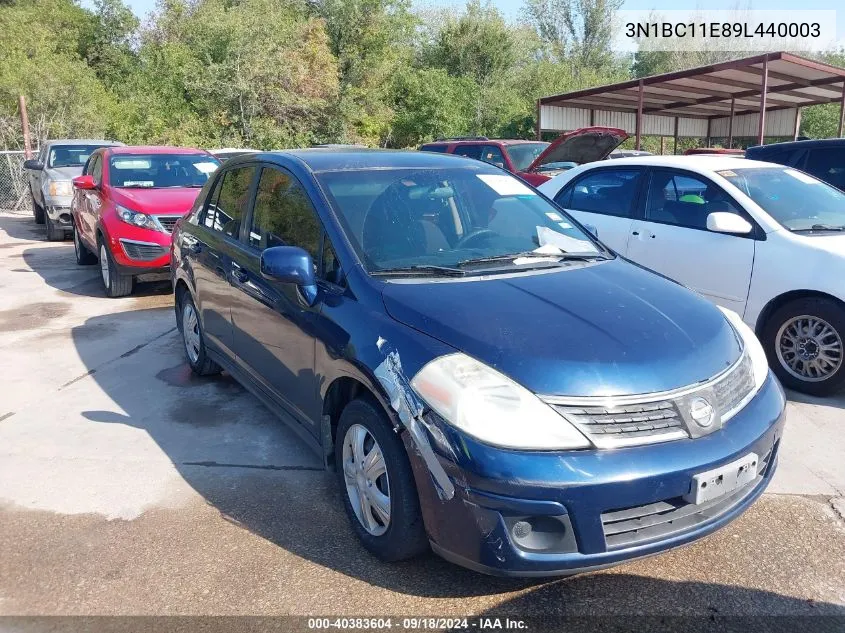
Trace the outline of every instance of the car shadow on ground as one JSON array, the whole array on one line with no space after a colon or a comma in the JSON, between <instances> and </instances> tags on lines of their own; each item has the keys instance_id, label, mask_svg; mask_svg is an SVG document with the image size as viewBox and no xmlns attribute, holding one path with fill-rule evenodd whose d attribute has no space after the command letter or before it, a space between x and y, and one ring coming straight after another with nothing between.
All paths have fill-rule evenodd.
<instances>
[{"instance_id":1,"label":"car shadow on ground","mask_svg":"<svg viewBox=\"0 0 845 633\"><path fill-rule=\"evenodd\" d=\"M0 231L4 232L10 237L19 240L46 242L46 230L44 226L36 224L32 215L4 212L0 216ZM8 248L14 243L8 242L1 247Z\"/></svg>"},{"instance_id":2,"label":"car shadow on ground","mask_svg":"<svg viewBox=\"0 0 845 633\"><path fill-rule=\"evenodd\" d=\"M82 415L94 424L125 424L144 431L154 440L185 481L227 521L266 540L296 556L370 584L407 595L432 598L462 598L517 592L517 596L491 609L490 614L551 615L635 613L689 613L712 615L723 609L732 612L748 610L753 613L845 613L843 607L802 601L774 593L725 585L692 582L680 583L616 572L584 575L548 581L489 577L452 565L431 554L400 563L384 564L364 550L350 530L336 474L322 470L319 459L278 420L227 374L205 378L195 377L185 362L178 333L174 332L120 358L133 355L134 365L97 372L91 339L84 333L105 325L122 315L104 315L91 318L71 331L76 351L89 368L89 375L114 402L114 411L83 410ZM162 318L165 308L134 311L138 318Z\"/></svg>"}]
</instances>

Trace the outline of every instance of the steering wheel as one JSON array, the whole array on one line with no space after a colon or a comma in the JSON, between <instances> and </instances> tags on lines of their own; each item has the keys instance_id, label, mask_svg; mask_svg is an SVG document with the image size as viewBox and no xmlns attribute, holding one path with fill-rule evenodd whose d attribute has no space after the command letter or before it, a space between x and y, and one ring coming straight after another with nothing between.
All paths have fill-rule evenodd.
<instances>
[{"instance_id":1,"label":"steering wheel","mask_svg":"<svg viewBox=\"0 0 845 633\"><path fill-rule=\"evenodd\" d=\"M469 243L474 241L480 237L487 235L496 235L497 233L491 229L487 228L481 228L473 231L462 237L456 244L454 248L458 249L466 247Z\"/></svg>"}]
</instances>

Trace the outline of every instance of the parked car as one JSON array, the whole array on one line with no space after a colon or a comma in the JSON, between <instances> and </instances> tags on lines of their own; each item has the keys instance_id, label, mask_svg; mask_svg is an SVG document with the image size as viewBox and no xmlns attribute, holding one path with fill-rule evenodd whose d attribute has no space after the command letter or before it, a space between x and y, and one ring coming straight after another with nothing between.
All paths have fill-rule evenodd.
<instances>
[{"instance_id":1,"label":"parked car","mask_svg":"<svg viewBox=\"0 0 845 633\"><path fill-rule=\"evenodd\" d=\"M615 149L611 151L607 157L609 159L614 159L634 157L645 156L650 156L654 154L643 150L623 149Z\"/></svg>"},{"instance_id":2,"label":"parked car","mask_svg":"<svg viewBox=\"0 0 845 633\"><path fill-rule=\"evenodd\" d=\"M225 369L290 424L336 471L350 525L365 547L386 561L407 558L431 548L450 561L484 572L518 575L567 574L652 554L696 540L735 519L761 494L773 475L783 426L784 396L752 331L733 312L720 310L690 290L618 257L524 181L483 162L430 153L339 149L265 153L231 160L206 184L195 205L174 231L171 268L177 319L189 365L202 376Z\"/></svg>"},{"instance_id":3,"label":"parked car","mask_svg":"<svg viewBox=\"0 0 845 633\"><path fill-rule=\"evenodd\" d=\"M602 127L588 127L564 134L551 143L537 141L489 139L485 137L463 137L444 139L422 145L418 150L423 151L454 154L490 163L517 175L535 187L552 177L577 165L606 158L616 147L627 139L628 135L621 129Z\"/></svg>"},{"instance_id":4,"label":"parked car","mask_svg":"<svg viewBox=\"0 0 845 633\"><path fill-rule=\"evenodd\" d=\"M835 139L805 140L750 147L746 151L746 156L751 159L776 163L792 167L804 171L829 184L845 192L845 139Z\"/></svg>"},{"instance_id":5,"label":"parked car","mask_svg":"<svg viewBox=\"0 0 845 633\"><path fill-rule=\"evenodd\" d=\"M778 165L731 157L689 156L622 159L611 164L581 166L541 186L540 190L581 221L596 226L602 239L619 254L688 286L718 304L739 313L760 338L775 372L788 387L814 394L828 394L845 383L842 353L845 336L845 290L841 281L845 266L845 194L802 172Z\"/></svg>"},{"instance_id":6,"label":"parked car","mask_svg":"<svg viewBox=\"0 0 845 633\"><path fill-rule=\"evenodd\" d=\"M81 174L83 167L91 153L97 148L107 146L121 146L120 142L101 140L73 139L55 139L45 142L41 147L37 158L26 160L23 167L29 171L28 181L32 204L33 215L36 223L46 225L47 239L51 241L62 241L67 233L72 231L70 208L73 195L72 178Z\"/></svg>"},{"instance_id":7,"label":"parked car","mask_svg":"<svg viewBox=\"0 0 845 633\"><path fill-rule=\"evenodd\" d=\"M152 281L169 277L171 231L176 223L192 206L202 186L220 164L209 152L193 148L124 146L103 148L94 151L85 165L83 175L73 178L74 194L72 205L73 236L77 264L84 265L99 261L106 295L110 297L126 296L132 292L134 281Z\"/></svg>"}]
</instances>

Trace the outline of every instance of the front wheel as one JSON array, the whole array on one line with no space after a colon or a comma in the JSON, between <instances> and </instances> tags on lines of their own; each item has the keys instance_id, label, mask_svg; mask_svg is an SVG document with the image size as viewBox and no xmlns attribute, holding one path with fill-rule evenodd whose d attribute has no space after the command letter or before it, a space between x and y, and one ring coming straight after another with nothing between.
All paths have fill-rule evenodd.
<instances>
[{"instance_id":1,"label":"front wheel","mask_svg":"<svg viewBox=\"0 0 845 633\"><path fill-rule=\"evenodd\" d=\"M336 435L335 458L346 511L352 528L365 548L382 560L396 561L410 558L427 551L428 543L421 515L415 482L404 446L380 407L368 397L349 402L341 414Z\"/></svg>"},{"instance_id":2,"label":"front wheel","mask_svg":"<svg viewBox=\"0 0 845 633\"><path fill-rule=\"evenodd\" d=\"M130 275L124 275L119 273L109 251L104 242L100 241L99 246L99 259L102 278L106 295L112 298L122 297L131 294L133 286L133 277Z\"/></svg>"},{"instance_id":3,"label":"front wheel","mask_svg":"<svg viewBox=\"0 0 845 633\"><path fill-rule=\"evenodd\" d=\"M58 225L50 218L48 214L45 214L44 218L46 227L47 241L64 241L65 237L65 231L62 226Z\"/></svg>"},{"instance_id":4,"label":"front wheel","mask_svg":"<svg viewBox=\"0 0 845 633\"><path fill-rule=\"evenodd\" d=\"M36 202L34 197L32 197L32 207L34 219L37 224L44 224L46 215L44 209Z\"/></svg>"},{"instance_id":5,"label":"front wheel","mask_svg":"<svg viewBox=\"0 0 845 633\"><path fill-rule=\"evenodd\" d=\"M845 310L832 300L820 297L808 297L792 301L777 309L768 320L763 330L762 340L772 369L784 385L795 390L815 395L827 395L840 388L845 382L845 368L843 364L843 340L845 336Z\"/></svg>"}]
</instances>

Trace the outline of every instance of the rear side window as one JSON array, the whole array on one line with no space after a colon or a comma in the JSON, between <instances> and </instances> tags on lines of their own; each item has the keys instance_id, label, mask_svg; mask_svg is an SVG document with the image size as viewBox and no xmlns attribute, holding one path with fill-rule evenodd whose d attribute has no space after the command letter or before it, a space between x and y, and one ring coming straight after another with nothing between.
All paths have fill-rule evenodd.
<instances>
[{"instance_id":1,"label":"rear side window","mask_svg":"<svg viewBox=\"0 0 845 633\"><path fill-rule=\"evenodd\" d=\"M839 148L829 148L811 149L804 170L817 178L845 191L845 147Z\"/></svg>"},{"instance_id":2,"label":"rear side window","mask_svg":"<svg viewBox=\"0 0 845 633\"><path fill-rule=\"evenodd\" d=\"M424 145L419 148L419 151L435 152L439 153L443 153L447 152L448 145L440 144L427 144L429 145Z\"/></svg>"},{"instance_id":3,"label":"rear side window","mask_svg":"<svg viewBox=\"0 0 845 633\"><path fill-rule=\"evenodd\" d=\"M475 159L481 159L482 153L482 146L478 145L464 145L456 147L453 153L462 156Z\"/></svg>"},{"instance_id":4,"label":"rear side window","mask_svg":"<svg viewBox=\"0 0 845 633\"><path fill-rule=\"evenodd\" d=\"M202 223L207 227L235 238L239 235L241 222L249 204L249 196L256 167L250 166L230 170L223 174L221 179L210 197L210 202Z\"/></svg>"},{"instance_id":5,"label":"rear side window","mask_svg":"<svg viewBox=\"0 0 845 633\"><path fill-rule=\"evenodd\" d=\"M94 182L98 185L102 183L102 177L103 167L102 154L98 154L95 159L93 164L91 168L91 172Z\"/></svg>"},{"instance_id":6,"label":"rear side window","mask_svg":"<svg viewBox=\"0 0 845 633\"><path fill-rule=\"evenodd\" d=\"M311 254L314 262L319 262L321 227L315 211L306 192L296 178L284 171L272 168L266 168L261 172L248 239L251 246L262 249L279 246L296 246L302 248Z\"/></svg>"},{"instance_id":7,"label":"rear side window","mask_svg":"<svg viewBox=\"0 0 845 633\"><path fill-rule=\"evenodd\" d=\"M594 172L581 178L560 194L556 200L568 209L621 217L633 217L633 211L640 181L643 173L639 170L608 169Z\"/></svg>"}]
</instances>

